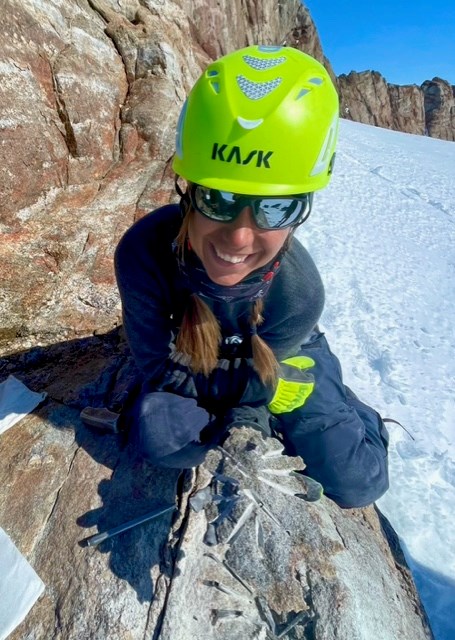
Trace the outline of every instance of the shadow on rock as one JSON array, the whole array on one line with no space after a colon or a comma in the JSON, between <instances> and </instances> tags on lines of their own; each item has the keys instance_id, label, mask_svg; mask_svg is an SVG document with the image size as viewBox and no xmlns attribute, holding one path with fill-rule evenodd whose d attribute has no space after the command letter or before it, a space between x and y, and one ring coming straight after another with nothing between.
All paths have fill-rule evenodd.
<instances>
[{"instance_id":1,"label":"shadow on rock","mask_svg":"<svg viewBox=\"0 0 455 640\"><path fill-rule=\"evenodd\" d=\"M50 345L36 347L0 358L0 379L4 379L11 374L19 378L30 388L35 391L46 391L50 399L68 406L81 409L85 406L108 406L116 395L137 376L138 372L130 355L129 349L123 338L121 327L104 334L70 340Z\"/></svg>"},{"instance_id":2,"label":"shadow on rock","mask_svg":"<svg viewBox=\"0 0 455 640\"><path fill-rule=\"evenodd\" d=\"M120 330L116 329L106 334L62 342L44 347L37 347L0 359L0 381L12 374L34 391L47 392L47 399L33 412L46 425L52 425L61 435L60 440L73 448L75 443L104 468L113 470L109 478L104 477L98 484L98 492L103 505L82 515L71 512L68 517L77 519L77 525L86 529L95 527L102 532L139 517L164 505L174 505L180 472L172 469L157 469L137 457L128 442L125 432L118 434L104 433L83 424L79 416L81 410L86 407L111 407L129 389L130 405L137 385L138 373ZM174 564L171 537L170 533L175 514L170 512L107 540L94 548L87 549L86 553L110 554L109 567L115 575L129 583L136 592L139 602L150 602L154 595L154 583L158 575L170 575ZM74 440L66 438L70 429L74 431Z\"/></svg>"},{"instance_id":3,"label":"shadow on rock","mask_svg":"<svg viewBox=\"0 0 455 640\"><path fill-rule=\"evenodd\" d=\"M116 329L106 334L71 340L43 347L39 347L0 358L0 380L6 379L7 375L14 375L34 391L47 393L47 399L34 412L58 429L74 428L76 442L89 452L97 461L110 467L117 462L111 450L123 449L126 443L125 437L101 433L95 429L87 428L79 418L80 411L87 406L98 407L110 407L128 389L133 389L138 378L138 373L120 329Z\"/></svg>"},{"instance_id":4,"label":"shadow on rock","mask_svg":"<svg viewBox=\"0 0 455 640\"><path fill-rule=\"evenodd\" d=\"M86 528L96 526L99 531L104 532L164 506L170 506L176 504L177 486L180 474L179 470L158 469L132 455L128 447L119 457L118 463L110 480L103 480L99 483L98 491L103 503L101 507L84 514L77 519L78 525ZM151 602L154 595L154 578L159 574L171 577L174 563L171 534L174 513L169 512L100 543L96 548L98 552L110 554L109 566L113 573L130 584L136 592L139 602Z\"/></svg>"}]
</instances>

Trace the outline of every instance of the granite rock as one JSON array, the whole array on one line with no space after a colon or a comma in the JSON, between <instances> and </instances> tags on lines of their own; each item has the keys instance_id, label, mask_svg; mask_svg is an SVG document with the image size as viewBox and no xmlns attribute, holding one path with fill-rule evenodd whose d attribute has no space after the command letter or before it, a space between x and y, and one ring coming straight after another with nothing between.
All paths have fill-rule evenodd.
<instances>
[{"instance_id":1,"label":"granite rock","mask_svg":"<svg viewBox=\"0 0 455 640\"><path fill-rule=\"evenodd\" d=\"M440 78L433 78L433 80L424 82L422 86L424 97L425 118L427 134L434 137L451 141L455 141L455 86L451 85L446 81Z\"/></svg>"},{"instance_id":2,"label":"granite rock","mask_svg":"<svg viewBox=\"0 0 455 640\"><path fill-rule=\"evenodd\" d=\"M23 622L11 635L10 640L79 640L83 638L133 640L203 640L258 639L369 640L375 636L385 640L430 640L432 636L394 530L374 508L342 510L326 497L314 502L316 485L301 473L306 468L302 459L283 455L281 442L248 428L233 429L221 448L212 450L199 468L184 472L154 468L139 458L123 432L118 435L101 433L81 423L79 411L88 405L109 406L126 388L133 389L136 371L119 331L38 348L0 359L0 378L13 373L32 389L49 393L46 402L0 437L0 523L45 583L45 591ZM114 527L159 507L174 505L176 510L101 543L97 548L80 546L88 536Z\"/></svg>"},{"instance_id":3,"label":"granite rock","mask_svg":"<svg viewBox=\"0 0 455 640\"><path fill-rule=\"evenodd\" d=\"M275 44L286 41L322 57L319 40L307 10L296 0L276 3L271 0L85 0L74 2L68 0L4 0L0 36L0 65L3 80L0 87L0 266L4 284L0 298L0 352L13 353L20 349L113 329L121 320L120 304L113 273L113 252L120 237L137 218L174 197L172 163L176 122L187 92L211 58L251 43Z\"/></svg>"}]
</instances>

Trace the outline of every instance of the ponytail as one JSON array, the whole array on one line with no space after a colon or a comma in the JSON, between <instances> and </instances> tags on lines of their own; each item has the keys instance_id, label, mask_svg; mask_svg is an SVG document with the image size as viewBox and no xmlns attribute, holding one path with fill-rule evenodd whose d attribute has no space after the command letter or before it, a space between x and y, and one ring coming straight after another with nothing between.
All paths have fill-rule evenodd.
<instances>
[{"instance_id":1,"label":"ponytail","mask_svg":"<svg viewBox=\"0 0 455 640\"><path fill-rule=\"evenodd\" d=\"M278 376L279 365L271 348L266 343L257 333L257 328L263 321L262 311L264 307L263 299L259 299L254 302L250 321L251 331L251 342L254 367L260 378L264 384L276 384Z\"/></svg>"},{"instance_id":2,"label":"ponytail","mask_svg":"<svg viewBox=\"0 0 455 640\"><path fill-rule=\"evenodd\" d=\"M176 350L190 357L190 367L194 373L202 373L207 377L215 368L218 361L218 354L221 337L221 330L218 322L208 305L195 294L191 294L176 341Z\"/></svg>"}]
</instances>

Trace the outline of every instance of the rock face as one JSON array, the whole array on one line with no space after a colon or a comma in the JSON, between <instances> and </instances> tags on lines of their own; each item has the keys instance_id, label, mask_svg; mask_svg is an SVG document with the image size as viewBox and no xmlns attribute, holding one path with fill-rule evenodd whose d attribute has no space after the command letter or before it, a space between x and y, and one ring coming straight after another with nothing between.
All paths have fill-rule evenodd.
<instances>
[{"instance_id":1,"label":"rock face","mask_svg":"<svg viewBox=\"0 0 455 640\"><path fill-rule=\"evenodd\" d=\"M348 75L338 75L337 82L340 99L341 115L345 118L364 123L414 134L426 135L451 141L455 140L455 88L445 81L438 78L425 82L420 88L416 85L396 85L387 83L383 76L375 71L366 71L358 73L353 71Z\"/></svg>"},{"instance_id":2,"label":"rock face","mask_svg":"<svg viewBox=\"0 0 455 640\"><path fill-rule=\"evenodd\" d=\"M0 375L15 374L31 387L49 392L48 401L0 437L0 523L46 584L45 592L19 627L11 635L9 640L79 640L83 638L130 640L274 640L283 639L344 640L431 640L432 636L396 537L388 524L375 509L342 510L326 498L310 503L315 487L298 472L305 468L301 459L283 456L280 442L245 428L233 430L221 449L211 451L202 467L185 473L153 468L137 458L122 436L103 435L83 426L78 415L82 406L109 404L134 375L134 367L118 330L106 335L74 340L0 359ZM164 505L175 505L178 509L93 547L81 547L79 541L97 532L109 529Z\"/></svg>"},{"instance_id":3,"label":"rock face","mask_svg":"<svg viewBox=\"0 0 455 640\"><path fill-rule=\"evenodd\" d=\"M416 85L407 86L389 85L380 73L367 71L360 73L352 72L348 75L342 75L337 78L340 97L341 113L343 117L368 124L423 135L425 131L425 119L423 93Z\"/></svg>"},{"instance_id":4,"label":"rock face","mask_svg":"<svg viewBox=\"0 0 455 640\"><path fill-rule=\"evenodd\" d=\"M259 42L267 44L285 43L307 51L326 64L334 78L308 10L297 0L276 3L272 0L129 0L33 1L3 0L4 18L0 27L0 233L0 271L4 279L0 301L0 351L12 353L18 349L114 328L120 321L120 307L113 276L112 255L119 238L136 217L172 198L173 180L170 164L174 147L174 133L179 111L189 88L210 59L238 47ZM379 74L351 74L338 79L344 117L416 133L424 133L453 139L454 101L448 84L436 79L425 88L425 106L420 88L388 86Z\"/></svg>"},{"instance_id":5,"label":"rock face","mask_svg":"<svg viewBox=\"0 0 455 640\"><path fill-rule=\"evenodd\" d=\"M435 78L431 81L427 81L423 83L422 88L424 95L424 102L427 132L430 136L447 140L455 141L455 86L451 85L446 81L439 78Z\"/></svg>"},{"instance_id":6,"label":"rock face","mask_svg":"<svg viewBox=\"0 0 455 640\"><path fill-rule=\"evenodd\" d=\"M393 129L409 133L426 134L425 112L423 107L422 92L417 85L408 85L402 86L400 85L388 84L388 90L391 106L393 121Z\"/></svg>"},{"instance_id":7,"label":"rock face","mask_svg":"<svg viewBox=\"0 0 455 640\"><path fill-rule=\"evenodd\" d=\"M222 640L266 638L365 639L426 638L428 632L408 596L409 588L396 568L390 549L383 536L377 515L372 508L356 512L344 513L329 501L307 502L308 490L304 477L295 471L303 468L301 459L284 456L279 441L272 439L264 440L258 432L244 428L233 432L220 451L212 452L198 473L197 481L203 485L209 482L204 512L190 512L176 567L180 570L172 581L160 635L161 640L185 640L189 637ZM378 612L388 610L386 619Z\"/></svg>"},{"instance_id":8,"label":"rock face","mask_svg":"<svg viewBox=\"0 0 455 640\"><path fill-rule=\"evenodd\" d=\"M252 43L274 44L286 41L322 57L320 43L308 12L298 0L288 0L277 5L273 0L91 0L4 1L0 38L0 65L2 76L0 93L0 269L4 284L0 301L0 351L13 352L19 348L114 328L120 321L120 308L112 271L113 250L124 231L139 215L169 200L173 190L173 177L170 169L177 118L187 92L210 58Z\"/></svg>"}]
</instances>

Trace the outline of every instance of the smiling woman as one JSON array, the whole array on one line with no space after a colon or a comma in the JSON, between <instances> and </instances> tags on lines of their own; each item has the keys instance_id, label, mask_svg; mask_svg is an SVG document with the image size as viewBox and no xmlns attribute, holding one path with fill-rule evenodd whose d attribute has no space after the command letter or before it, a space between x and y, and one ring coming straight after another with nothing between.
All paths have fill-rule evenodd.
<instances>
[{"instance_id":1,"label":"smiling woman","mask_svg":"<svg viewBox=\"0 0 455 640\"><path fill-rule=\"evenodd\" d=\"M294 237L294 230L305 221L311 210L314 192L328 185L333 168L338 124L338 98L326 69L310 56L291 48L254 46L230 54L210 64L189 94L178 123L174 166L180 205L168 205L140 219L125 235L116 250L116 273L123 306L124 327L131 350L143 375L143 387L133 415L131 435L141 453L155 465L186 468L200 464L209 448L221 443L231 428L250 425L268 436L279 434L291 454L303 456L309 473L323 485L326 494L345 507L368 505L387 489L386 433L378 413L363 404L342 384L340 366L317 327L324 300L323 284L310 255Z\"/></svg>"}]
</instances>

